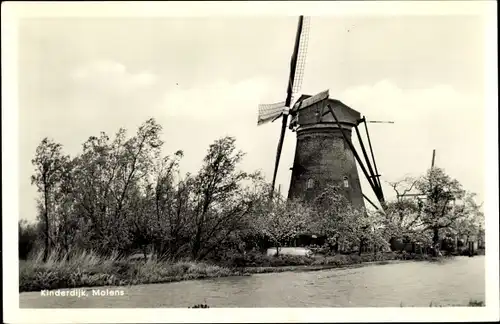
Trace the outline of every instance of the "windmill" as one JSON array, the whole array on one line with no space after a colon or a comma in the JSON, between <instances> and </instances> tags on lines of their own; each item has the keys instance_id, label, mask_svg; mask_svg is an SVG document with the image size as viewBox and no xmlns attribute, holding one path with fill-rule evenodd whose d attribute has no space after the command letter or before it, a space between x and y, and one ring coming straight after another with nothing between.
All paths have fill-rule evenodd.
<instances>
[{"instance_id":1,"label":"windmill","mask_svg":"<svg viewBox=\"0 0 500 324\"><path fill-rule=\"evenodd\" d=\"M356 207L363 207L365 199L377 209L379 208L362 193L357 168L358 164L381 205L385 207L385 201L368 132L367 123L394 123L390 121L366 121L365 117L361 118L361 114L338 100L329 98L329 91L325 90L313 96L301 95L292 107L293 96L299 91L302 81L306 57L310 20L300 15L293 53L291 58L289 82L285 101L273 104L259 105L258 125L275 121L282 117L282 122L274 169L271 192L271 199L273 195L288 118L291 115L289 129L297 133L297 142L288 198L293 199L311 200L325 189L328 184L339 184L348 200ZM364 123L374 168L367 153L358 128L359 123ZM351 131L354 127L365 159L364 164L351 141Z\"/></svg>"},{"instance_id":2,"label":"windmill","mask_svg":"<svg viewBox=\"0 0 500 324\"><path fill-rule=\"evenodd\" d=\"M329 185L334 184L338 185L343 193L355 208L364 208L364 200L366 200L377 209L379 208L362 192L357 166L359 166L382 207L385 208L385 200L370 138L367 125L369 121L357 111L338 100L329 97L329 91L325 90L313 96L302 95L289 112L292 117L289 127L297 132L296 148L288 199L312 200ZM363 122L369 144L370 156L369 156L358 127ZM351 138L354 131L356 133L362 156L354 146Z\"/></svg>"},{"instance_id":3,"label":"windmill","mask_svg":"<svg viewBox=\"0 0 500 324\"><path fill-rule=\"evenodd\" d=\"M281 118L282 122L278 143L272 182L271 195L271 199L273 195L281 154L291 104L292 104L294 94L300 91L303 78L309 33L310 19L309 17L300 16L299 18L295 42L290 64L290 71L286 99L280 103L258 105L258 126L269 122L273 122Z\"/></svg>"}]
</instances>

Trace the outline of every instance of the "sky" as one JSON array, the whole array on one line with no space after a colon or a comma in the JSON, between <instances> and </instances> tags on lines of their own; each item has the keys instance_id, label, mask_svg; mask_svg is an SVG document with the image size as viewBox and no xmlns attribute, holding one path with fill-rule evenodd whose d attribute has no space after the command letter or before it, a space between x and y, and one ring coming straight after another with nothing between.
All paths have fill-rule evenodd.
<instances>
[{"instance_id":1,"label":"sky","mask_svg":"<svg viewBox=\"0 0 500 324\"><path fill-rule=\"evenodd\" d=\"M215 140L226 135L235 136L237 147L246 153L241 167L247 171L261 170L271 181L280 126L277 122L257 127L257 107L259 103L271 103L285 100L289 65L296 31L297 17L271 16L243 17L152 18L33 18L20 20L18 49L20 218L32 220L36 217L36 188L29 183L33 170L31 160L42 138L49 137L62 144L65 152L73 156L81 151L81 145L89 137L103 131L113 135L121 126L133 133L141 123L153 116L163 127L164 154L172 154L180 148L185 152L180 168L184 172L197 172L209 145ZM329 89L331 97L342 101L371 120L391 120L395 124L368 124L378 168L383 181L396 181L408 175L421 175L431 166L432 149L436 149L436 165L461 182L466 189L477 193L479 202L484 196L485 133L484 129L485 83L485 21L479 16L316 16L311 18L309 45L301 94L312 94ZM277 181L283 193L288 191L296 139L296 133L287 131ZM366 181L362 181L363 192L375 200ZM384 194L390 199L394 194L391 188L384 184Z\"/></svg>"}]
</instances>

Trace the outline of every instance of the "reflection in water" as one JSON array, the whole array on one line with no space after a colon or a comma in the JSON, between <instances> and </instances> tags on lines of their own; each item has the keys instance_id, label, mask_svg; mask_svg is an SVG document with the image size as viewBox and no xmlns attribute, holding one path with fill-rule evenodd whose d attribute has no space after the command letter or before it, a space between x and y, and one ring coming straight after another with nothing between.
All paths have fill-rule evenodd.
<instances>
[{"instance_id":1,"label":"reflection in water","mask_svg":"<svg viewBox=\"0 0 500 324\"><path fill-rule=\"evenodd\" d=\"M198 304L205 303L213 307L398 307L402 304L406 306L429 306L430 302L446 305L453 304L466 305L472 299L484 301L485 289L485 278L484 257L479 256L473 258L459 257L439 262L410 262L381 265L374 265L357 268L319 271L313 272L290 272L254 275L247 277L234 277L163 284L157 284L122 287L125 291L125 297L89 297L85 298L67 297L42 297L39 292L21 293L20 298L20 307L29 308L38 308L51 307L66 308L141 307L145 308L178 307L188 307Z\"/></svg>"}]
</instances>

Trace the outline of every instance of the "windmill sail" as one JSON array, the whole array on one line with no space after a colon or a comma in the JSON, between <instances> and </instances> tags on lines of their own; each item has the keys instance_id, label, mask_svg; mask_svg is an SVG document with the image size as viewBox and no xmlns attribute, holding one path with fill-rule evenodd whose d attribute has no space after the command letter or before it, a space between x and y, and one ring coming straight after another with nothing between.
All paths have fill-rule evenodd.
<instances>
[{"instance_id":1,"label":"windmill sail","mask_svg":"<svg viewBox=\"0 0 500 324\"><path fill-rule=\"evenodd\" d=\"M294 85L300 85L304 68L305 58L305 45L307 45L307 40L303 41L302 40L303 48L300 47L302 36L306 39L308 38L308 32L303 35L304 16L300 16L299 19L294 49L290 65L290 75L287 93L287 97L285 101L285 107L283 112L282 125L277 150L275 165L272 183L271 197L273 196L277 173L286 129L289 112L289 107L290 107L294 92ZM299 67L298 63L301 57L303 62ZM299 77L297 83L294 82L297 75ZM309 25L307 22L307 32L309 27Z\"/></svg>"},{"instance_id":2,"label":"windmill sail","mask_svg":"<svg viewBox=\"0 0 500 324\"><path fill-rule=\"evenodd\" d=\"M285 106L285 102L278 102L280 103L268 104L263 104L259 105L258 110L258 120L257 125L261 125L274 120L274 119L279 118L282 114L284 110Z\"/></svg>"}]
</instances>

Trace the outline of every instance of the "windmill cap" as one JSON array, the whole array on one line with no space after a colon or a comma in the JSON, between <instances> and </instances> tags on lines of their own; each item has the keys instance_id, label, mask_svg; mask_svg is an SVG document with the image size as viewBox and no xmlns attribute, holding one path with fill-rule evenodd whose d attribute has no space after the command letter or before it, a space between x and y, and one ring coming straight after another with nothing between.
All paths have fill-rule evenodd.
<instances>
[{"instance_id":1,"label":"windmill cap","mask_svg":"<svg viewBox=\"0 0 500 324\"><path fill-rule=\"evenodd\" d=\"M335 107L336 106L340 106L353 112L353 114L357 114L361 117L361 113L345 104L341 101L337 99L331 98L327 98L328 103L333 103ZM304 94L300 96L296 102L298 103L308 98L312 97L312 95L311 95ZM295 107L291 110L295 112L306 108L310 106L300 106L297 103Z\"/></svg>"},{"instance_id":2,"label":"windmill cap","mask_svg":"<svg viewBox=\"0 0 500 324\"><path fill-rule=\"evenodd\" d=\"M298 115L298 123L303 125L307 124L314 123L317 117L316 114L322 111L326 114L327 110L326 105L328 104L333 108L340 123L347 124L357 125L359 120L361 119L361 113L346 105L339 100L327 97L323 99L304 106L298 103L312 96L303 94L298 100L296 104L291 111L291 115ZM322 122L335 123L335 121L332 115L328 113L322 117Z\"/></svg>"}]
</instances>

